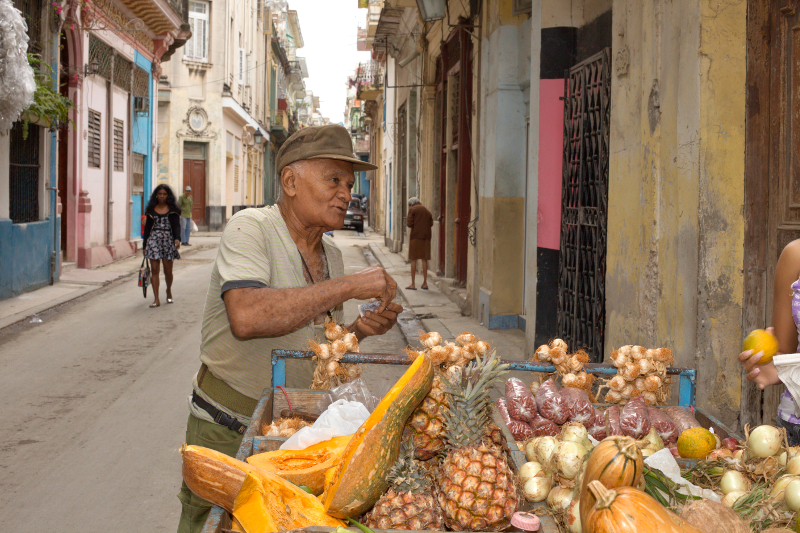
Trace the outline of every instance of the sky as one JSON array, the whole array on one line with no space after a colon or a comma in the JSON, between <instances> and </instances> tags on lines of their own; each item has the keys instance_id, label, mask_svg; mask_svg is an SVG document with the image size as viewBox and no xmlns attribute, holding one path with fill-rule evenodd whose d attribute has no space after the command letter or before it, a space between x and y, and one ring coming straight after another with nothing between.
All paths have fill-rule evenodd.
<instances>
[{"instance_id":1,"label":"sky","mask_svg":"<svg viewBox=\"0 0 800 533\"><path fill-rule=\"evenodd\" d=\"M358 9L358 0L289 0L289 8L297 11L305 47L297 50L297 55L306 58L310 77L305 80L307 89L312 90L315 96L319 96L322 116L328 118L334 123L343 122L347 87L347 76L353 74L358 63L369 61L371 52L357 52L357 30L359 26L366 27L367 9Z\"/></svg>"}]
</instances>

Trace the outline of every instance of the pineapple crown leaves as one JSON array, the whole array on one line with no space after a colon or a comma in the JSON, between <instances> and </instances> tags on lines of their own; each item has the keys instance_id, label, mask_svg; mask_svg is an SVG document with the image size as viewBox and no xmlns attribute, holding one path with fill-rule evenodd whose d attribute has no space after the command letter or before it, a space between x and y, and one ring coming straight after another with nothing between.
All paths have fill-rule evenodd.
<instances>
[{"instance_id":1,"label":"pineapple crown leaves","mask_svg":"<svg viewBox=\"0 0 800 533\"><path fill-rule=\"evenodd\" d=\"M430 480L420 462L414 459L415 448L412 438L404 438L402 442L401 449L398 459L392 467L387 477L387 481L399 492L406 492L417 493L426 490L430 487Z\"/></svg>"},{"instance_id":2,"label":"pineapple crown leaves","mask_svg":"<svg viewBox=\"0 0 800 533\"><path fill-rule=\"evenodd\" d=\"M485 434L485 427L489 423L490 389L495 383L503 380L508 371L508 365L502 364L498 355L494 351L482 359L478 357L461 371L460 376L443 376L444 390L450 396L451 402L450 411L444 414L445 422L445 437L450 448L458 448L480 442Z\"/></svg>"}]
</instances>

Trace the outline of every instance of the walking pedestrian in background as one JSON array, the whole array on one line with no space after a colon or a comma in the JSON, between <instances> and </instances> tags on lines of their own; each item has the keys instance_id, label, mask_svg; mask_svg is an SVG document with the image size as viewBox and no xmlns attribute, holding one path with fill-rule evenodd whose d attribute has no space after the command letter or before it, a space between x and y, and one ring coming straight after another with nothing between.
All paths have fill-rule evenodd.
<instances>
[{"instance_id":1,"label":"walking pedestrian in background","mask_svg":"<svg viewBox=\"0 0 800 533\"><path fill-rule=\"evenodd\" d=\"M159 276L161 263L163 262L166 285L167 304L174 303L171 289L173 280L173 261L180 258L178 251L181 242L180 238L181 226L181 211L171 188L167 185L161 184L156 187L151 196L145 211L147 218L143 237L145 256L150 262L152 274L151 283L155 300L150 306L152 308L160 306L159 287Z\"/></svg>"},{"instance_id":2,"label":"walking pedestrian in background","mask_svg":"<svg viewBox=\"0 0 800 533\"><path fill-rule=\"evenodd\" d=\"M416 264L417 260L421 260L423 275L423 282L421 286L422 290L428 290L427 280L428 266L428 262L431 257L431 230L433 223L432 215L428 209L424 207L416 196L409 199L409 208L407 216L407 226L411 229L410 233L409 252L409 260L411 264L411 285L405 288L412 290L416 290L415 284Z\"/></svg>"},{"instance_id":3,"label":"walking pedestrian in background","mask_svg":"<svg viewBox=\"0 0 800 533\"><path fill-rule=\"evenodd\" d=\"M180 209L180 233L181 245L190 246L189 241L192 221L191 220L193 204L193 198L191 194L191 187L187 185L185 188L185 192L179 197L178 202Z\"/></svg>"}]
</instances>

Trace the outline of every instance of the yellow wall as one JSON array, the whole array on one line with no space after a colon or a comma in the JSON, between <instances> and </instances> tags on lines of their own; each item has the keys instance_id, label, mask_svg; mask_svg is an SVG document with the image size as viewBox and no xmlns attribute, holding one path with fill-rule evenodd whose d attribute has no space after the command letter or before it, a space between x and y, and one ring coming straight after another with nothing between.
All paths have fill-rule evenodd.
<instances>
[{"instance_id":1,"label":"yellow wall","mask_svg":"<svg viewBox=\"0 0 800 533\"><path fill-rule=\"evenodd\" d=\"M614 16L607 273L606 282L606 353L624 343L671 347L676 354L676 365L698 369L697 403L728 422L735 422L739 405L740 368L735 359L741 338L743 219L746 1L725 2L723 10L715 0L682 0L666 3L650 0L614 0Z\"/></svg>"}]
</instances>

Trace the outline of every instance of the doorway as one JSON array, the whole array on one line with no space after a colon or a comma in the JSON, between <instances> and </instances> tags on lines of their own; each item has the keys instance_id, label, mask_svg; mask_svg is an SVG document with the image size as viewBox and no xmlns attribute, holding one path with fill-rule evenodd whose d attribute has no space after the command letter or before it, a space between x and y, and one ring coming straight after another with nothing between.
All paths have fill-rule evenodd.
<instances>
[{"instance_id":1,"label":"doorway","mask_svg":"<svg viewBox=\"0 0 800 533\"><path fill-rule=\"evenodd\" d=\"M188 185L191 189L193 199L192 220L199 226L205 226L206 200L206 143L187 142L184 142L183 189Z\"/></svg>"},{"instance_id":2,"label":"doorway","mask_svg":"<svg viewBox=\"0 0 800 533\"><path fill-rule=\"evenodd\" d=\"M407 141L407 116L406 105L404 102L398 110L397 119L397 143L396 152L398 155L399 161L397 173L400 196L399 200L401 205L397 207L401 210L400 226L398 230L400 245L402 247L406 230L405 225L407 214L408 201L407 192L407 172L408 164Z\"/></svg>"},{"instance_id":3,"label":"doorway","mask_svg":"<svg viewBox=\"0 0 800 533\"><path fill-rule=\"evenodd\" d=\"M744 209L745 228L744 247L744 293L742 327L743 333L772 324L774 272L781 252L788 243L800 237L800 154L797 148L800 143L800 31L800 12L793 7L793 3L772 1L759 2L749 1L748 6L747 37L747 58ZM740 425L774 424L780 396L785 387L769 387L761 393L751 382L742 379L742 391L740 409Z\"/></svg>"},{"instance_id":4,"label":"doorway","mask_svg":"<svg viewBox=\"0 0 800 533\"><path fill-rule=\"evenodd\" d=\"M69 206L67 198L68 185L69 137L72 128L58 128L58 175L57 192L62 209L60 216L60 250L62 259L67 259L67 227L69 216ZM66 32L62 32L60 38L60 48L59 63L62 70L61 81L59 85L59 93L66 98L69 98L69 56Z\"/></svg>"},{"instance_id":5,"label":"doorway","mask_svg":"<svg viewBox=\"0 0 800 533\"><path fill-rule=\"evenodd\" d=\"M603 357L605 318L605 277L606 265L609 156L610 74L610 48L601 52L570 68L565 83L564 138L560 246L560 270L558 288L558 333L561 338L576 349L584 348L593 362L601 362Z\"/></svg>"}]
</instances>

